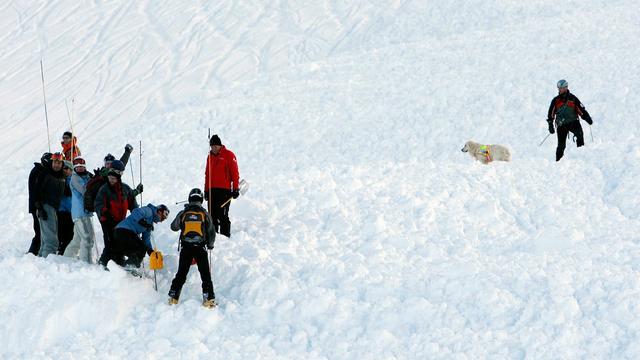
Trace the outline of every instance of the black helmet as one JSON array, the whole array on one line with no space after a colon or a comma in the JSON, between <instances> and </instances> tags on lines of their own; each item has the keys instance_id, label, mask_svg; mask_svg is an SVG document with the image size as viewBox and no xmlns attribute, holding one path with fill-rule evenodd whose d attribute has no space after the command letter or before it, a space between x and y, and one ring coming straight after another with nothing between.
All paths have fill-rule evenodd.
<instances>
[{"instance_id":1,"label":"black helmet","mask_svg":"<svg viewBox=\"0 0 640 360\"><path fill-rule=\"evenodd\" d=\"M119 171L121 171L121 172L125 170L125 166L123 162L119 160L114 160L111 164L111 169Z\"/></svg>"},{"instance_id":2,"label":"black helmet","mask_svg":"<svg viewBox=\"0 0 640 360\"><path fill-rule=\"evenodd\" d=\"M202 203L204 199L202 191L198 188L195 188L191 190L188 197L188 200L190 203L195 202Z\"/></svg>"},{"instance_id":3,"label":"black helmet","mask_svg":"<svg viewBox=\"0 0 640 360\"><path fill-rule=\"evenodd\" d=\"M41 158L41 164L44 165L48 164L51 160L52 153L48 152L44 152Z\"/></svg>"}]
</instances>

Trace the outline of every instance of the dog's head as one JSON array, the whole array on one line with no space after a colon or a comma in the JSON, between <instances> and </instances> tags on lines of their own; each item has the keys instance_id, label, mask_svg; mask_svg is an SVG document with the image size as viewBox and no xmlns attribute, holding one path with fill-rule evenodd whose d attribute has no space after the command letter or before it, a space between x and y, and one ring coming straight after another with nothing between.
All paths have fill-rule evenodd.
<instances>
[{"instance_id":1,"label":"dog's head","mask_svg":"<svg viewBox=\"0 0 640 360\"><path fill-rule=\"evenodd\" d=\"M470 151L472 147L473 141L467 141L464 146L461 150L462 152L466 152L465 153Z\"/></svg>"}]
</instances>

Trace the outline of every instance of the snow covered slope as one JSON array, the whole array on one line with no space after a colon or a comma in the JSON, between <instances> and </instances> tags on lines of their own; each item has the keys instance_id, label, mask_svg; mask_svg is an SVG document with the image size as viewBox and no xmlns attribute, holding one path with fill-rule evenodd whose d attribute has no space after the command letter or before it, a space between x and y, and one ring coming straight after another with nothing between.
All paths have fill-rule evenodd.
<instances>
[{"instance_id":1,"label":"snow covered slope","mask_svg":"<svg viewBox=\"0 0 640 360\"><path fill-rule=\"evenodd\" d=\"M640 273L639 136L637 129L640 19L635 1L570 1L559 5L552 1L403 1L370 2L309 1L251 2L226 2L35 2L7 1L0 6L0 119L3 170L0 174L0 284L0 358L185 358L268 359L567 358L640 358ZM200 307L200 280L193 268L178 307L165 305L169 284L176 270L176 236L165 223L156 226L157 245L167 256L156 294L150 282L54 256L43 259L24 254L31 239L31 218L27 211L27 174L47 147L39 63L43 58L52 146L57 149L61 133L70 127L64 101L74 99L74 129L91 168L98 166L107 151L118 155L127 141L136 146L132 164L138 178L138 140L143 140L144 202L165 203L176 213L191 187L202 187L208 127L237 155L242 176L252 184L250 192L231 206L233 238L219 238L213 253L213 278L220 307L212 311ZM555 137L538 146L546 134L546 112L559 78L565 78L593 116L592 134L584 122L586 146L578 150L571 141L561 162L554 163ZM510 146L514 161L483 166L459 151L467 139Z\"/></svg>"}]
</instances>

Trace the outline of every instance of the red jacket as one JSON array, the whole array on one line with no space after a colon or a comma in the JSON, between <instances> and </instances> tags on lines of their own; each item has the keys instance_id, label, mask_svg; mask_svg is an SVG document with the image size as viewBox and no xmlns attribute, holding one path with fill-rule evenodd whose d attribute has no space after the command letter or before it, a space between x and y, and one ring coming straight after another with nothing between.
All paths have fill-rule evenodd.
<instances>
[{"instance_id":1,"label":"red jacket","mask_svg":"<svg viewBox=\"0 0 640 360\"><path fill-rule=\"evenodd\" d=\"M76 157L81 156L81 152L78 146L77 145L77 139L74 135L72 139L72 141L68 144L63 143L65 142L61 142L65 159L71 161L76 158Z\"/></svg>"},{"instance_id":2,"label":"red jacket","mask_svg":"<svg viewBox=\"0 0 640 360\"><path fill-rule=\"evenodd\" d=\"M207 190L213 188L217 188L234 190L238 190L239 184L239 174L236 156L223 145L219 153L216 155L210 152L207 161L205 173L205 184L204 189Z\"/></svg>"}]
</instances>

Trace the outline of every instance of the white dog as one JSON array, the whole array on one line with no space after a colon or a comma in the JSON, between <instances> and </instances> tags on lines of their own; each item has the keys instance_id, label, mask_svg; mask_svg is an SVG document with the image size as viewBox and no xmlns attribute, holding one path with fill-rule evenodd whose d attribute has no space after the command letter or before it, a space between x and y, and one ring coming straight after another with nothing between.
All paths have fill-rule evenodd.
<instances>
[{"instance_id":1,"label":"white dog","mask_svg":"<svg viewBox=\"0 0 640 360\"><path fill-rule=\"evenodd\" d=\"M469 153L473 157L484 164L487 164L495 160L500 161L511 161L511 154L508 148L504 146L500 145L484 145L471 141L467 141L461 151Z\"/></svg>"}]
</instances>

